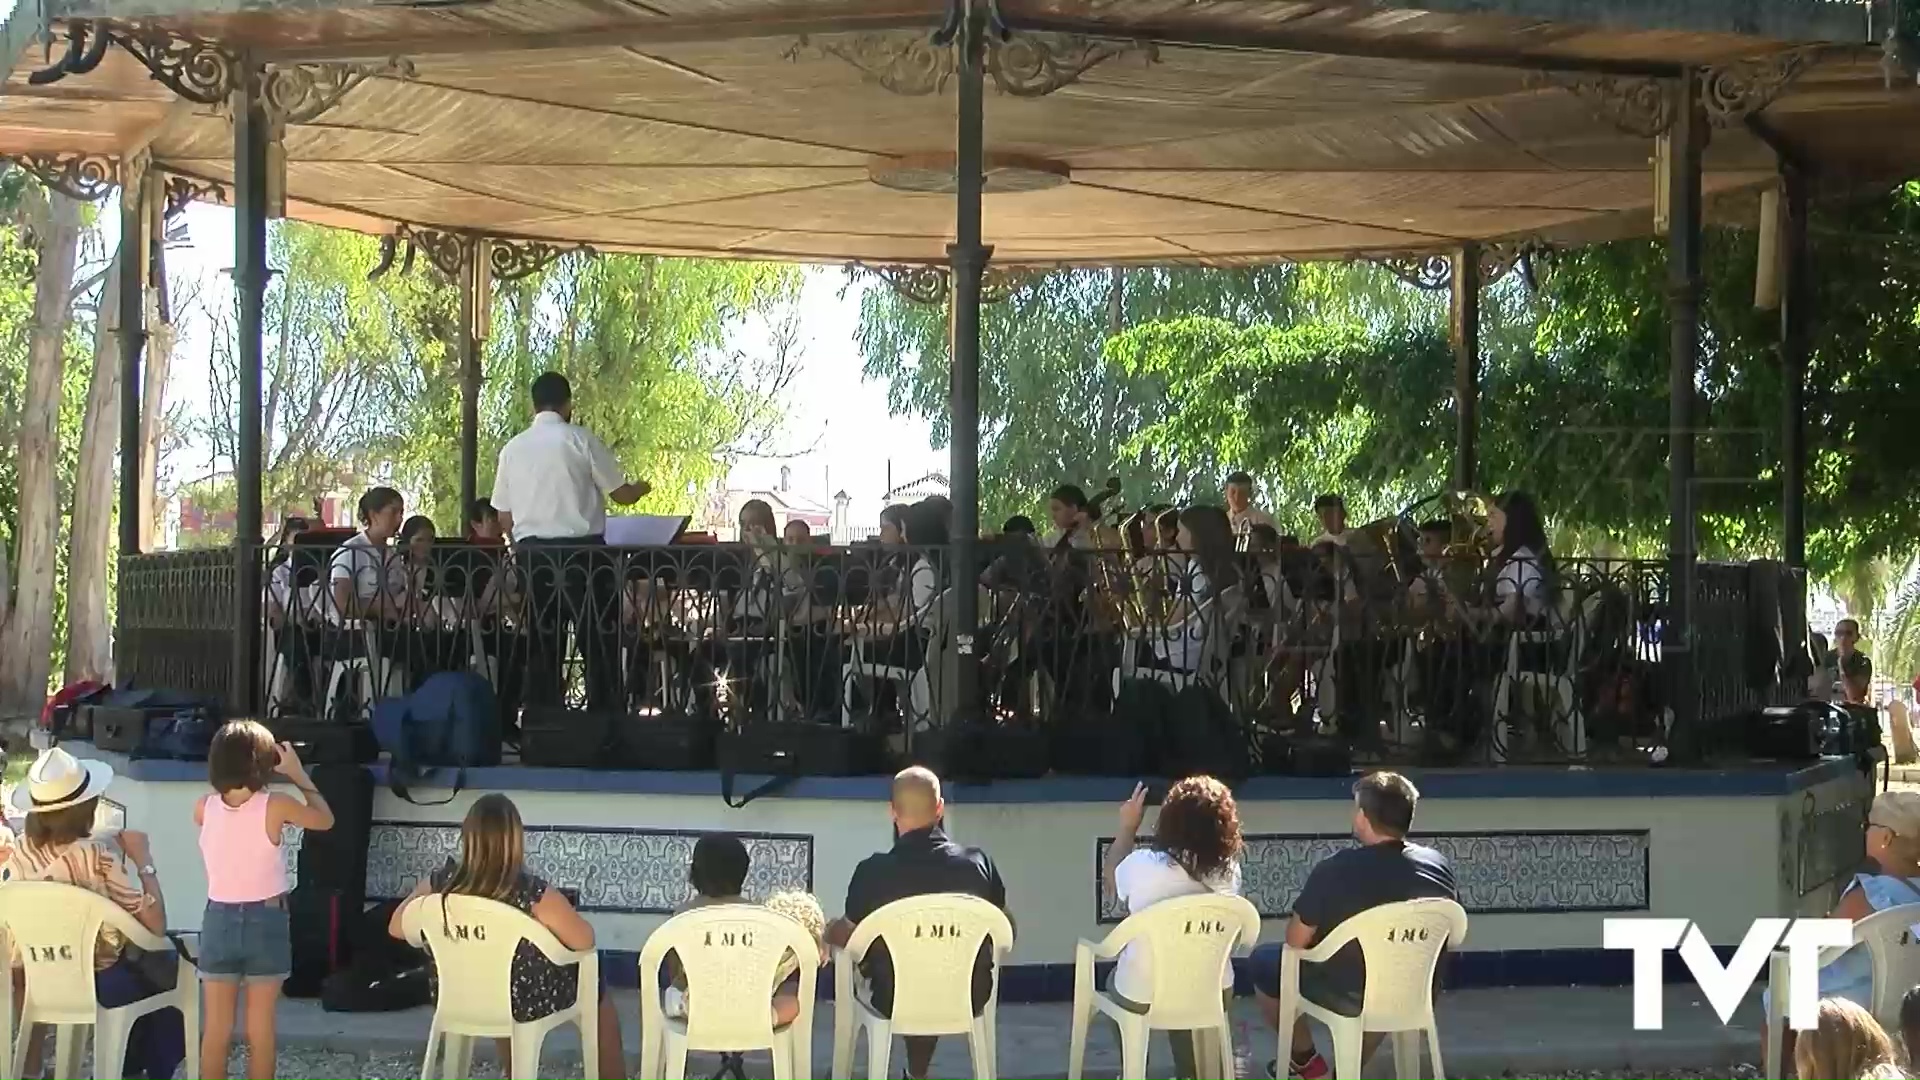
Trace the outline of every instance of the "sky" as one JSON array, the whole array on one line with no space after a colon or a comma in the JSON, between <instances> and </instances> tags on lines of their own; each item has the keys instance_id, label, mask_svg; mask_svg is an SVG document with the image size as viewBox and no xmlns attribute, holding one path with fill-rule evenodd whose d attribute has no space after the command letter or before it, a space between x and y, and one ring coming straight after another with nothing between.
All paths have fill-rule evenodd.
<instances>
[{"instance_id":1,"label":"sky","mask_svg":"<svg viewBox=\"0 0 1920 1080\"><path fill-rule=\"evenodd\" d=\"M930 427L923 419L889 415L886 382L865 380L855 336L858 321L860 285L840 293L847 280L843 269L809 268L800 299L800 370L784 394L785 424L767 448L781 456L738 460L729 477L729 487L754 489L776 487L782 465L791 469L791 490L829 507L837 489L850 494L849 523L856 527L875 525L890 474L898 485L947 467L946 451L932 449ZM232 302L228 270L233 262L233 212L228 208L195 203L184 214L189 244L168 252L169 278L176 297L197 291L202 302L177 312L175 354L166 397L204 415L209 397L209 326L205 313L214 304ZM203 443L178 450L162 463L168 482L178 484L227 465L212 461L209 448ZM101 218L108 251L117 239L118 211L103 207ZM760 348L756 335L743 329L733 340L740 349Z\"/></svg>"}]
</instances>

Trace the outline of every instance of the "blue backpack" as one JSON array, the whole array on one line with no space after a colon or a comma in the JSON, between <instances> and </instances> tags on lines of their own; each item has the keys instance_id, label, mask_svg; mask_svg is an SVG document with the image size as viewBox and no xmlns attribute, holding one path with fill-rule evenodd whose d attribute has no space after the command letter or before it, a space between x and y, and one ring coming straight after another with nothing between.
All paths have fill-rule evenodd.
<instances>
[{"instance_id":1,"label":"blue backpack","mask_svg":"<svg viewBox=\"0 0 1920 1080\"><path fill-rule=\"evenodd\" d=\"M388 779L394 793L409 802L416 802L407 791L408 784L422 782L434 768L456 768L453 790L455 795L464 787L466 768L497 766L501 760L503 729L498 705L490 682L472 672L441 672L428 677L410 696L379 701L372 710L371 725L376 740L389 756Z\"/></svg>"}]
</instances>

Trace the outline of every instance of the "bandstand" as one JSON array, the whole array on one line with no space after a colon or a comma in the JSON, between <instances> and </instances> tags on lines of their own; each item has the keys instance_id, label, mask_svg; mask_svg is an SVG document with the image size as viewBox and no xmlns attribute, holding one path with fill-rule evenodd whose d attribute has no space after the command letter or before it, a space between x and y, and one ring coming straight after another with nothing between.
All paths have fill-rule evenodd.
<instances>
[{"instance_id":1,"label":"bandstand","mask_svg":"<svg viewBox=\"0 0 1920 1080\"><path fill-rule=\"evenodd\" d=\"M1694 447L1703 222L1758 220L1777 246L1786 407L1780 439L1786 592L1804 594L1808 200L1907 178L1920 168L1909 6L1790 0L1392 0L1370 4L1317 0L526 0L22 0L3 29L11 70L0 98L0 151L56 189L95 199L118 187L124 231L118 312L123 446L138 446L148 257L168 210L198 198L234 206L239 327L238 549L230 552L140 553L135 454L123 454L117 663L133 679L221 694L236 712L263 708L262 308L267 285L266 222L279 215L381 235L424 255L462 290L462 495L479 494L477 415L490 288L575 249L864 265L913 296L950 305L953 564L977 565L980 305L1030 272L1070 266L1247 265L1284 260L1376 259L1453 296L1457 488L1475 486L1481 288L1540 249L1659 232L1671 253L1670 554L1658 565L1662 677L1678 746L1697 725L1759 702L1794 698L1779 661L1755 676L1749 571L1695 558ZM1523 765L1415 772L1428 798L1419 829L1457 857L1475 930L1456 974L1482 984L1625 979L1627 962L1601 953L1598 911L1695 917L1717 941L1736 942L1754 916L1825 909L1831 884L1857 859L1868 781L1850 760L1813 764L1610 769ZM757 888L804 885L836 909L854 863L888 841L880 778L808 778L738 811L725 806L714 774L503 768L473 771L470 787L511 791L533 827L532 859L556 881L575 882L609 949L628 950L683 896L686 853L702 828L751 833ZM1000 862L1021 936L1009 997L1063 996L1072 942L1114 918L1096 862L1129 779L1053 778L954 786L953 829ZM1266 776L1241 785L1250 895L1268 918L1281 919L1308 866L1344 839L1350 812L1345 781ZM437 807L380 797L369 891L398 896L450 851L470 790ZM121 759L113 797L135 821L183 821L202 780L198 765ZM150 825L173 912L197 912L203 886L192 840ZM981 622L973 589L958 589L948 610L958 671L968 671ZM960 676L942 711L965 723L981 712L980 681ZM1788 638L1805 603L1779 604Z\"/></svg>"}]
</instances>

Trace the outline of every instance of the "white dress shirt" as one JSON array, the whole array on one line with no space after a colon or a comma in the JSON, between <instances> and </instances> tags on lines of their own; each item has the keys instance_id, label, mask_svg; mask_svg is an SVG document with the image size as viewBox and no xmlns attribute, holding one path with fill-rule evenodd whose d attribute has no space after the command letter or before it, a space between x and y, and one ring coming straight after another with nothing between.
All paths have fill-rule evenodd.
<instances>
[{"instance_id":1,"label":"white dress shirt","mask_svg":"<svg viewBox=\"0 0 1920 1080\"><path fill-rule=\"evenodd\" d=\"M517 541L536 539L568 539L602 536L606 528L606 494L625 484L622 468L608 447L594 434L561 418L556 412L538 412L529 428L512 438L500 451L491 500L498 510L511 515L513 538Z\"/></svg>"},{"instance_id":2,"label":"white dress shirt","mask_svg":"<svg viewBox=\"0 0 1920 1080\"><path fill-rule=\"evenodd\" d=\"M336 625L343 625L348 617L332 599L332 584L344 581L351 582L351 591L356 600L365 605L383 592L396 598L404 596L407 584L406 572L398 562L396 553L388 546L374 544L363 529L336 549L330 561L327 608L329 620Z\"/></svg>"},{"instance_id":3,"label":"white dress shirt","mask_svg":"<svg viewBox=\"0 0 1920 1080\"><path fill-rule=\"evenodd\" d=\"M1255 524L1277 528L1276 521L1268 512L1249 505L1246 509L1239 511L1229 511L1229 517L1231 532L1236 535L1244 535L1250 533Z\"/></svg>"}]
</instances>

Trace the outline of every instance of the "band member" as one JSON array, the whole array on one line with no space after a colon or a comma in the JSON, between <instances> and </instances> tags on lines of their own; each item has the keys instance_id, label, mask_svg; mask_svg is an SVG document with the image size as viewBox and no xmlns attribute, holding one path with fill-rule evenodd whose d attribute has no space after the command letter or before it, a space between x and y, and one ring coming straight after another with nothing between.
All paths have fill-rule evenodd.
<instances>
[{"instance_id":1,"label":"band member","mask_svg":"<svg viewBox=\"0 0 1920 1080\"><path fill-rule=\"evenodd\" d=\"M1237 470L1227 478L1225 494L1230 525L1234 536L1246 536L1256 525L1276 526L1272 515L1253 505L1254 481L1249 473Z\"/></svg>"},{"instance_id":2,"label":"band member","mask_svg":"<svg viewBox=\"0 0 1920 1080\"><path fill-rule=\"evenodd\" d=\"M572 423L571 386L564 376L551 371L536 378L530 387L535 413L531 426L508 442L500 451L492 500L503 532L513 539L527 589L531 637L526 700L538 704L561 704L561 654L564 629L570 624L583 652L589 709L611 709L619 706L618 607L620 592L614 561L603 548L607 501L624 506L638 501L652 489L645 481L627 479L619 463L602 439Z\"/></svg>"}]
</instances>

